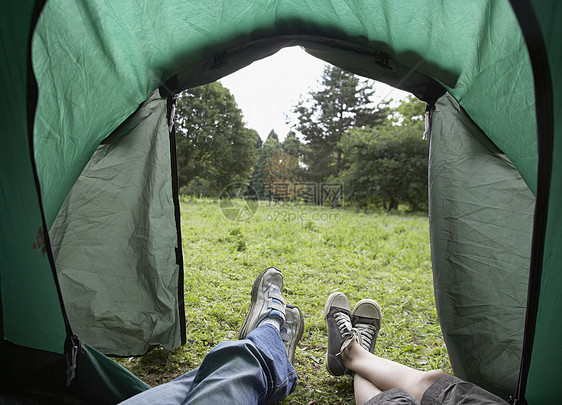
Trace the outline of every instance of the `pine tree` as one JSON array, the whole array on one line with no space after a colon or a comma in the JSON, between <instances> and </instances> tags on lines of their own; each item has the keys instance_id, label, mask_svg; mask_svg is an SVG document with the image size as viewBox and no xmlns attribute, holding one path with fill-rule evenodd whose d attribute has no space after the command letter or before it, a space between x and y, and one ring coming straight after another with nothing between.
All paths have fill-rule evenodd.
<instances>
[{"instance_id":1,"label":"pine tree","mask_svg":"<svg viewBox=\"0 0 562 405\"><path fill-rule=\"evenodd\" d=\"M263 144L257 151L257 160L250 182L251 187L255 190L259 197L263 199L266 195L265 182L265 169L268 159L281 147L280 145L278 136L273 129L271 131Z\"/></svg>"},{"instance_id":2,"label":"pine tree","mask_svg":"<svg viewBox=\"0 0 562 405\"><path fill-rule=\"evenodd\" d=\"M333 66L327 65L324 70L322 77L320 90L310 93L308 99L298 103L294 110L298 116L298 122L295 127L303 136L306 143L305 158L309 181L323 181L332 176L336 177L342 169L342 150L340 144L341 138L345 132L355 127L374 126L383 121L386 115L386 108L374 109L370 100L374 92L372 85L362 81L355 75Z\"/></svg>"}]
</instances>

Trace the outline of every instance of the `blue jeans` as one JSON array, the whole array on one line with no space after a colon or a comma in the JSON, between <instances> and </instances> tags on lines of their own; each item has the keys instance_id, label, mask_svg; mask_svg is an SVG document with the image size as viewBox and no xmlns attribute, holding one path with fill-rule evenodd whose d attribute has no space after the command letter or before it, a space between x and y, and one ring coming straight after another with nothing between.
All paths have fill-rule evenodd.
<instances>
[{"instance_id":1,"label":"blue jeans","mask_svg":"<svg viewBox=\"0 0 562 405\"><path fill-rule=\"evenodd\" d=\"M126 405L185 404L268 404L284 400L297 386L297 375L287 356L286 350L279 333L274 326L266 324L253 330L244 340L220 342L214 349L209 352L199 367L179 377L172 381L136 395L121 403Z\"/></svg>"}]
</instances>

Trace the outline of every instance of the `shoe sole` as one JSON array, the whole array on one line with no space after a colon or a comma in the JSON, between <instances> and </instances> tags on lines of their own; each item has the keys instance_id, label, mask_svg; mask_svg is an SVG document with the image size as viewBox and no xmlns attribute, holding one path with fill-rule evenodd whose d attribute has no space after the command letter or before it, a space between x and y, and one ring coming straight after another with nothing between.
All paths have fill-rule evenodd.
<instances>
[{"instance_id":1,"label":"shoe sole","mask_svg":"<svg viewBox=\"0 0 562 405\"><path fill-rule=\"evenodd\" d=\"M247 313L241 329L239 333L239 339L242 340L250 333L249 326L252 320L253 316L252 311L256 304L261 284L264 277L267 272L273 269L274 270L281 274L280 270L274 267L270 267L261 272L254 282L252 289L250 306ZM283 290L283 284L279 287Z\"/></svg>"}]
</instances>

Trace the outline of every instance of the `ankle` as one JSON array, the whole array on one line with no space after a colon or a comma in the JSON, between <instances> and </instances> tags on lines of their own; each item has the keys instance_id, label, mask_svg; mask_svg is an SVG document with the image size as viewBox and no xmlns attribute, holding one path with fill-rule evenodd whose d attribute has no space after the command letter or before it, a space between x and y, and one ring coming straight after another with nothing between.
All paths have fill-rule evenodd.
<instances>
[{"instance_id":1,"label":"ankle","mask_svg":"<svg viewBox=\"0 0 562 405\"><path fill-rule=\"evenodd\" d=\"M430 370L432 371L427 371L423 372L422 382L426 385L428 389L439 377L446 375L447 374L440 370Z\"/></svg>"},{"instance_id":2,"label":"ankle","mask_svg":"<svg viewBox=\"0 0 562 405\"><path fill-rule=\"evenodd\" d=\"M342 360L346 368L351 371L354 371L353 368L354 359L356 359L359 351L363 350L359 343L357 341L353 341L352 343L348 345L345 349L342 350L341 355Z\"/></svg>"},{"instance_id":3,"label":"ankle","mask_svg":"<svg viewBox=\"0 0 562 405\"><path fill-rule=\"evenodd\" d=\"M258 327L267 324L269 324L276 328L279 331L281 331L282 327L284 324L284 319L279 316L268 316L262 321L258 324Z\"/></svg>"},{"instance_id":4,"label":"ankle","mask_svg":"<svg viewBox=\"0 0 562 405\"><path fill-rule=\"evenodd\" d=\"M434 370L430 371L416 371L416 376L411 376L411 379L406 386L410 387L408 390L413 397L419 402L420 402L426 390L440 377L447 374L439 370Z\"/></svg>"}]
</instances>

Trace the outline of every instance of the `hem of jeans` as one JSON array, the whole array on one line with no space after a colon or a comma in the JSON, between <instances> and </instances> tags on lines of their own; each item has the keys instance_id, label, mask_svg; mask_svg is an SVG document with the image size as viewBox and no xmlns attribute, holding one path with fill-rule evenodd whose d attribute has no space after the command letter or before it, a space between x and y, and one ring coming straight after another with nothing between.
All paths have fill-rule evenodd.
<instances>
[{"instance_id":1,"label":"hem of jeans","mask_svg":"<svg viewBox=\"0 0 562 405\"><path fill-rule=\"evenodd\" d=\"M393 400L397 398L405 398L411 401L412 404L419 404L415 399L410 393L405 390L401 388L393 388L382 392L376 395L366 402L364 405L374 405L388 403L392 403Z\"/></svg>"},{"instance_id":2,"label":"hem of jeans","mask_svg":"<svg viewBox=\"0 0 562 405\"><path fill-rule=\"evenodd\" d=\"M437 397L447 388L453 384L462 381L457 377L449 375L442 375L425 391L419 404L427 405L438 404Z\"/></svg>"}]
</instances>

